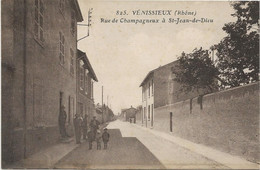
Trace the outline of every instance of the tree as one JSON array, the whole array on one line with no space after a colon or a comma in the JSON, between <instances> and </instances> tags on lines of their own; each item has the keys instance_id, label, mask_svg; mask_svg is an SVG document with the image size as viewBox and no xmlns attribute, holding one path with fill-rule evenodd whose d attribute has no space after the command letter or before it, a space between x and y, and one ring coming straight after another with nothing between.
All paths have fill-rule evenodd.
<instances>
[{"instance_id":1,"label":"tree","mask_svg":"<svg viewBox=\"0 0 260 170\"><path fill-rule=\"evenodd\" d=\"M215 50L218 59L213 63L209 56L208 50L196 49L191 54L186 54L183 52L179 59L178 65L172 71L176 76L175 80L183 85L181 90L187 92L202 88L208 88L211 92L218 86L223 88L234 87L254 82L259 80L259 29L259 2L255 1L247 2L243 1L231 2L232 7L235 9L235 13L231 16L237 17L237 21L228 23L222 28L228 35L222 39L220 43L211 47L211 50ZM217 79L220 83L215 83Z\"/></svg>"},{"instance_id":2,"label":"tree","mask_svg":"<svg viewBox=\"0 0 260 170\"><path fill-rule=\"evenodd\" d=\"M208 89L210 93L211 91L212 93L217 86L216 77L218 80L218 75L219 73L209 56L209 54L208 50L204 50L201 48L199 49L194 49L193 53L188 54L182 53L181 57L179 57L178 63L175 68L174 66L172 69L173 74L174 73L176 77L175 76L174 80L181 83L182 85L180 90L184 92L187 92L202 89Z\"/></svg>"},{"instance_id":3,"label":"tree","mask_svg":"<svg viewBox=\"0 0 260 170\"><path fill-rule=\"evenodd\" d=\"M241 85L247 84L259 80L258 74L259 72L259 25L258 21L259 17L259 2L255 1L245 2L247 1L240 1L231 3L236 12L233 16L237 17L237 21L225 24L223 29L228 35L222 39L220 43L212 47L218 52L216 54L218 58L216 67L218 68L219 72L219 77L226 83L221 85L224 87L235 87Z\"/></svg>"}]
</instances>

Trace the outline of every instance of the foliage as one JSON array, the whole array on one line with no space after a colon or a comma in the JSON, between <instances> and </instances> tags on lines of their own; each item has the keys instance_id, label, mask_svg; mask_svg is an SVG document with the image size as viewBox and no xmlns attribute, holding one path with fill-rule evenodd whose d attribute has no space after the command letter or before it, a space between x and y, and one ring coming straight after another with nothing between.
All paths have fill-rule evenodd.
<instances>
[{"instance_id":1,"label":"foliage","mask_svg":"<svg viewBox=\"0 0 260 170\"><path fill-rule=\"evenodd\" d=\"M192 53L188 54L182 53L181 58L180 56L178 62L177 66L172 68L172 72L177 76L173 79L176 80L174 81L181 82L182 86L182 91L186 92L191 91L198 90L201 88L205 89L209 89L211 93L217 86L216 82L216 78L218 74L218 70L215 67L211 59L210 59L208 50L204 50L201 48L199 49L195 49Z\"/></svg>"},{"instance_id":2,"label":"foliage","mask_svg":"<svg viewBox=\"0 0 260 170\"><path fill-rule=\"evenodd\" d=\"M232 15L237 17L237 21L225 24L223 29L228 35L222 39L220 43L212 47L217 50L216 54L218 58L217 63L217 67L220 73L219 77L221 77L226 84L222 84L222 87L233 87L250 83L259 80L258 76L259 70L259 33L258 31L259 25L258 21L259 17L259 2L255 1L245 2L247 1L240 1L238 2L233 2L232 5L236 12Z\"/></svg>"},{"instance_id":3,"label":"foliage","mask_svg":"<svg viewBox=\"0 0 260 170\"><path fill-rule=\"evenodd\" d=\"M217 59L214 64L209 56L208 50L196 49L191 54L186 54L183 52L178 61L178 65L172 71L176 76L175 80L183 85L181 91L191 91L202 88L207 88L212 91L218 86L223 88L234 87L254 82L259 80L259 22L258 24L259 16L259 2L255 1L241 1L237 2L231 2L232 7L234 8L235 12L232 16L236 17L238 21L228 23L222 28L228 35L222 39L220 43L211 47L211 50L216 51ZM215 82L219 79L219 83Z\"/></svg>"}]
</instances>

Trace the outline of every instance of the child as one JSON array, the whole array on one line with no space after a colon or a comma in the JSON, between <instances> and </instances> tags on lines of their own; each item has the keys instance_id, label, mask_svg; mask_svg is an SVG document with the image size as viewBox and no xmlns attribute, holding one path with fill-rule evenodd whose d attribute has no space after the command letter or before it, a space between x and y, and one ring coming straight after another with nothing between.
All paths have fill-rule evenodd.
<instances>
[{"instance_id":1,"label":"child","mask_svg":"<svg viewBox=\"0 0 260 170\"><path fill-rule=\"evenodd\" d=\"M107 149L107 144L109 140L110 135L109 134L107 131L107 128L105 128L103 134L102 133L102 137L104 144L104 149Z\"/></svg>"},{"instance_id":2,"label":"child","mask_svg":"<svg viewBox=\"0 0 260 170\"><path fill-rule=\"evenodd\" d=\"M94 137L93 131L89 130L87 134L88 138L89 146L89 150L93 149L92 148L92 142L94 141L93 137L94 139L93 135Z\"/></svg>"},{"instance_id":3,"label":"child","mask_svg":"<svg viewBox=\"0 0 260 170\"><path fill-rule=\"evenodd\" d=\"M102 138L100 130L97 130L96 140L97 144L97 150L101 150L101 136Z\"/></svg>"}]
</instances>

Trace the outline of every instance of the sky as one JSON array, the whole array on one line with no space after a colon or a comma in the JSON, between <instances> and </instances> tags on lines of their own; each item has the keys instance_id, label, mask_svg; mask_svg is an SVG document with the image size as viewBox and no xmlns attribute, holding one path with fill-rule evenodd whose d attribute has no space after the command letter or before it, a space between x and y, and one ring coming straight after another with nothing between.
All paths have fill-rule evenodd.
<instances>
[{"instance_id":1,"label":"sky","mask_svg":"<svg viewBox=\"0 0 260 170\"><path fill-rule=\"evenodd\" d=\"M230 15L234 12L228 1L219 1L211 2L203 1L199 2L191 1L147 1L115 0L111 1L107 0L78 0L84 20L81 24L87 24L88 16L88 9L93 8L91 25L88 37L78 42L78 48L86 53L97 76L98 82L94 82L94 99L96 104L102 102L102 85L104 89L104 103L110 105L115 114L120 112L122 108L136 107L142 104L142 98L141 89L139 86L149 71L173 61L183 52L189 53L195 48L202 47L206 49L220 41L226 34L222 29L223 25L236 19ZM134 10L172 10L171 15L132 15ZM214 19L212 23L167 23L170 18L177 19L201 19L201 18ZM120 18L133 19L159 19L160 23L149 23L144 24L124 23L120 23ZM78 39L87 35L87 26L78 26ZM192 12L197 15L174 15L176 10L186 12ZM126 11L127 15L117 15L117 11ZM101 18L111 21L109 23L101 23ZM118 23L111 23L114 18L119 19ZM166 23L161 23L162 18L166 19Z\"/></svg>"}]
</instances>

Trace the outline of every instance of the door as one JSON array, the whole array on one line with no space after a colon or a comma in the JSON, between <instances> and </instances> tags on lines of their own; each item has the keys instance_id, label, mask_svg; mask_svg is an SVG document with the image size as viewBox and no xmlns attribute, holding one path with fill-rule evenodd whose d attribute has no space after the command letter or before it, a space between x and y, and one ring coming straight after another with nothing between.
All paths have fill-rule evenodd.
<instances>
[{"instance_id":1,"label":"door","mask_svg":"<svg viewBox=\"0 0 260 170\"><path fill-rule=\"evenodd\" d=\"M172 132L172 112L170 112L170 132Z\"/></svg>"}]
</instances>

